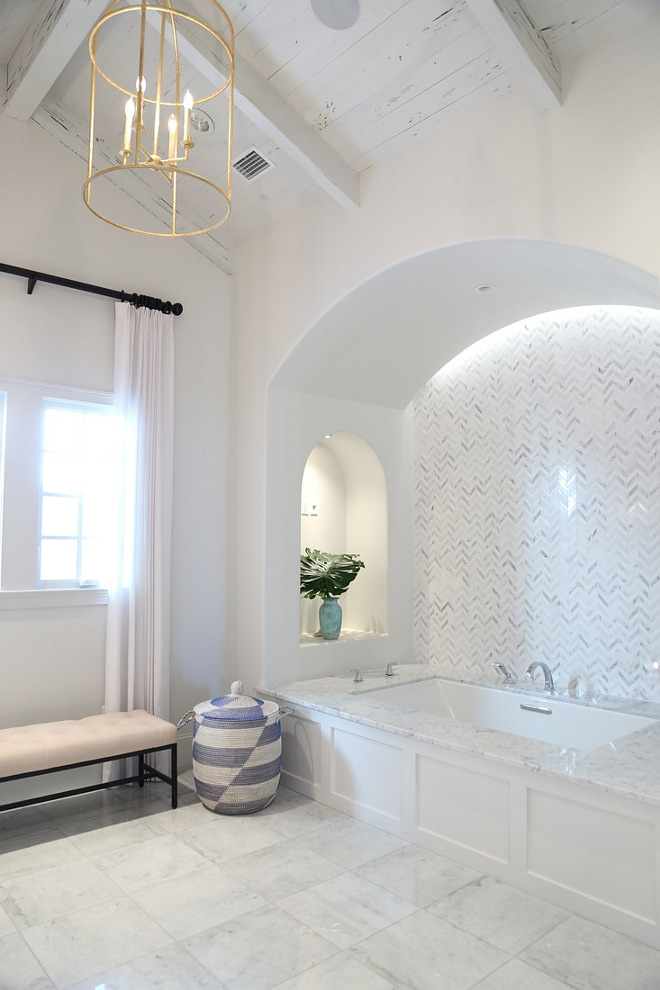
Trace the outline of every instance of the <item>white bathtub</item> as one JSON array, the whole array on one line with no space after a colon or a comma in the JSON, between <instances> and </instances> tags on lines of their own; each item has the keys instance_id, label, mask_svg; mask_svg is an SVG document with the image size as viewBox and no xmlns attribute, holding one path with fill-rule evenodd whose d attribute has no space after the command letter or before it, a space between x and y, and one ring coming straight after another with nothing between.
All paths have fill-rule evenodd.
<instances>
[{"instance_id":1,"label":"white bathtub","mask_svg":"<svg viewBox=\"0 0 660 990\"><path fill-rule=\"evenodd\" d=\"M374 697L379 703L418 711L487 729L493 729L582 751L589 752L654 723L654 719L639 715L561 700L544 694L528 695L490 687L434 677L412 683L362 690L358 694Z\"/></svg>"},{"instance_id":2,"label":"white bathtub","mask_svg":"<svg viewBox=\"0 0 660 990\"><path fill-rule=\"evenodd\" d=\"M660 949L660 706L649 703L607 700L600 706L499 686L473 685L432 676L426 664L401 665L395 679L371 673L357 686L349 673L258 690L259 695L284 704L290 713L283 721L283 783L340 811L452 859Z\"/></svg>"}]
</instances>

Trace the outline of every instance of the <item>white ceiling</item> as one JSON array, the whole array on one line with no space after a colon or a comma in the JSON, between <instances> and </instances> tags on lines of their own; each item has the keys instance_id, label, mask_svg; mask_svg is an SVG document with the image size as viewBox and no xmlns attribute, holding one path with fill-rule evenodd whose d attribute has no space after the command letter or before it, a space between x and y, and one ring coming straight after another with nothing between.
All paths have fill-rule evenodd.
<instances>
[{"instance_id":1,"label":"white ceiling","mask_svg":"<svg viewBox=\"0 0 660 990\"><path fill-rule=\"evenodd\" d=\"M194 247L225 271L232 271L233 242L321 196L331 197L339 210L359 210L359 174L431 135L454 120L520 86L543 111L554 112L566 97L562 84L561 63L593 47L657 7L657 0L443 0L360 0L360 14L354 26L338 31L324 26L313 13L311 0L224 0L236 34L236 97L232 161L253 146L276 166L249 182L232 169L232 214L217 231L191 239ZM20 120L32 119L86 161L90 70L86 44L90 29L108 4L103 0L0 0L0 66L6 66L7 86L3 112ZM202 76L210 69L203 50L188 52L189 61ZM204 12L206 0L177 0L176 7ZM198 154L217 153L199 137Z\"/></svg>"}]
</instances>

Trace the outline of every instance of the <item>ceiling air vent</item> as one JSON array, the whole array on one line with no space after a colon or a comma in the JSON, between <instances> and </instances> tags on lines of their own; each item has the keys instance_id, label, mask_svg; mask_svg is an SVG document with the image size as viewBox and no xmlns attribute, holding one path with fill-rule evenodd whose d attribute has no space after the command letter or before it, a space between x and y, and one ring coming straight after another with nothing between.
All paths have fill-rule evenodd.
<instances>
[{"instance_id":1,"label":"ceiling air vent","mask_svg":"<svg viewBox=\"0 0 660 990\"><path fill-rule=\"evenodd\" d=\"M264 156L253 146L241 156L233 162L233 168L248 181L252 181L258 176L263 174L267 171L275 168L275 164Z\"/></svg>"}]
</instances>

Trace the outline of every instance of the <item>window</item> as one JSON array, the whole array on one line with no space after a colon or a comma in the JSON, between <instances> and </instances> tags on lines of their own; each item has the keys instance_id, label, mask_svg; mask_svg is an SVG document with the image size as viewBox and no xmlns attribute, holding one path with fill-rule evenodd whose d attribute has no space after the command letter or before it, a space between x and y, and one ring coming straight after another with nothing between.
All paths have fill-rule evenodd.
<instances>
[{"instance_id":1,"label":"window","mask_svg":"<svg viewBox=\"0 0 660 990\"><path fill-rule=\"evenodd\" d=\"M110 554L109 535L114 529L113 521L116 504L113 481L115 477L115 421L111 414L112 408L99 405L50 399L43 399L43 439L41 465L39 562L38 587L96 586L106 583Z\"/></svg>"},{"instance_id":2,"label":"window","mask_svg":"<svg viewBox=\"0 0 660 990\"><path fill-rule=\"evenodd\" d=\"M2 592L33 592L38 590L106 586L108 565L116 545L117 502L114 470L116 422L110 394L8 379L2 379L0 399L0 460L0 494L2 513L0 573Z\"/></svg>"}]
</instances>

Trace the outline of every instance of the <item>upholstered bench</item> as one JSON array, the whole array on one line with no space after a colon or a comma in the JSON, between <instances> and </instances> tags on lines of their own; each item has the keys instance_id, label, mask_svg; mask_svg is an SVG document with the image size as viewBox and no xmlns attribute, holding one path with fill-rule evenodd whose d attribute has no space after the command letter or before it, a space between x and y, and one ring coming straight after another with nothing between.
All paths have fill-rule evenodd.
<instances>
[{"instance_id":1,"label":"upholstered bench","mask_svg":"<svg viewBox=\"0 0 660 990\"><path fill-rule=\"evenodd\" d=\"M116 759L138 757L138 773L133 776L0 805L0 812L58 798L133 782L143 786L146 780L156 777L171 785L171 808L177 807L177 737L174 725L143 710L89 716L83 719L30 725L0 730L0 783L97 764ZM170 777L145 762L145 755L170 750Z\"/></svg>"}]
</instances>

